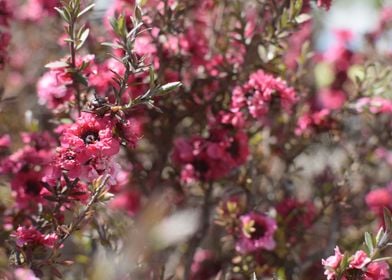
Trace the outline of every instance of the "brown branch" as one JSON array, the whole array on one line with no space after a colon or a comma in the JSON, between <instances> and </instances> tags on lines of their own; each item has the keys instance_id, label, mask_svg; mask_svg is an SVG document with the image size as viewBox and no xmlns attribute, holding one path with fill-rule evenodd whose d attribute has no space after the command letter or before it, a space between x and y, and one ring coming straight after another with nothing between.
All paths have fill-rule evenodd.
<instances>
[{"instance_id":1,"label":"brown branch","mask_svg":"<svg viewBox=\"0 0 392 280\"><path fill-rule=\"evenodd\" d=\"M210 182L205 190L202 212L200 218L200 228L192 238L190 239L187 252L186 251L185 257L184 280L190 279L191 273L191 267L196 251L200 245L204 238L209 228L210 224L209 220L211 207L210 204L210 200L212 192L212 182Z\"/></svg>"}]
</instances>

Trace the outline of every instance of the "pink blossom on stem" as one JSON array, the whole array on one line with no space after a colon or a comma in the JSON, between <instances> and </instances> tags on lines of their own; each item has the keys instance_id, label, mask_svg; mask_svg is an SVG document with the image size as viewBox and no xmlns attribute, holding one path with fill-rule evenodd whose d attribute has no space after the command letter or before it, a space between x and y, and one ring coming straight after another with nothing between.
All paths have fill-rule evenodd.
<instances>
[{"instance_id":1,"label":"pink blossom on stem","mask_svg":"<svg viewBox=\"0 0 392 280\"><path fill-rule=\"evenodd\" d=\"M274 238L274 234L277 229L277 225L275 220L262 214L255 212L251 212L240 217L240 235L238 240L236 244L236 250L240 252L245 253L263 249L269 251L274 249L276 245Z\"/></svg>"}]
</instances>

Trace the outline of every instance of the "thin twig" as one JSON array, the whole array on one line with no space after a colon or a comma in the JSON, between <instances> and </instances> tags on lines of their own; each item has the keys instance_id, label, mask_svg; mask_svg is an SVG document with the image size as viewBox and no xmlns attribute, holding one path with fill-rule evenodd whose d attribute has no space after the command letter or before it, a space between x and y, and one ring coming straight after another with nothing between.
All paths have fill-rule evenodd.
<instances>
[{"instance_id":1,"label":"thin twig","mask_svg":"<svg viewBox=\"0 0 392 280\"><path fill-rule=\"evenodd\" d=\"M202 208L202 212L200 218L200 224L201 226L197 233L193 236L189 242L188 250L185 255L185 259L184 278L182 279L186 280L190 279L191 273L191 267L196 251L200 245L204 238L209 228L210 224L209 220L211 207L210 204L210 200L212 192L212 183L210 182L205 190L204 199Z\"/></svg>"}]
</instances>

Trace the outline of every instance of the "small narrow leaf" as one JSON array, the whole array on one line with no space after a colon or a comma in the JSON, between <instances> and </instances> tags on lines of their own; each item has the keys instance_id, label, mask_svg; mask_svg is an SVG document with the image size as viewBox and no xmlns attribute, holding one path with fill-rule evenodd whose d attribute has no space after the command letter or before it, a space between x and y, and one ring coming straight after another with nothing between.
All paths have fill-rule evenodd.
<instances>
[{"instance_id":1,"label":"small narrow leaf","mask_svg":"<svg viewBox=\"0 0 392 280\"><path fill-rule=\"evenodd\" d=\"M365 232L365 243L368 249L369 253L369 254L373 254L374 250L373 238L372 237L370 233L369 232Z\"/></svg>"},{"instance_id":2,"label":"small narrow leaf","mask_svg":"<svg viewBox=\"0 0 392 280\"><path fill-rule=\"evenodd\" d=\"M51 62L45 65L46 68L54 69L59 68L67 67L70 65L67 62L63 61L54 61L56 62Z\"/></svg>"},{"instance_id":3,"label":"small narrow leaf","mask_svg":"<svg viewBox=\"0 0 392 280\"><path fill-rule=\"evenodd\" d=\"M78 13L77 18L78 18L82 16L88 12L92 9L94 8L95 4L93 4L95 3L91 4L84 9L80 12Z\"/></svg>"},{"instance_id":4,"label":"small narrow leaf","mask_svg":"<svg viewBox=\"0 0 392 280\"><path fill-rule=\"evenodd\" d=\"M164 95L178 88L182 85L182 83L177 81L178 82L174 82L168 83L162 86L158 89L158 94L156 95Z\"/></svg>"},{"instance_id":5,"label":"small narrow leaf","mask_svg":"<svg viewBox=\"0 0 392 280\"><path fill-rule=\"evenodd\" d=\"M55 7L54 9L57 11L64 21L68 23L70 22L70 18L68 16L65 12L65 11L60 9L60 8Z\"/></svg>"},{"instance_id":6,"label":"small narrow leaf","mask_svg":"<svg viewBox=\"0 0 392 280\"><path fill-rule=\"evenodd\" d=\"M101 43L101 45L109 47L115 49L120 49L124 48L120 45L115 43L106 42L102 42L104 43Z\"/></svg>"},{"instance_id":7,"label":"small narrow leaf","mask_svg":"<svg viewBox=\"0 0 392 280\"><path fill-rule=\"evenodd\" d=\"M89 33L89 29L87 27L87 29L83 31L83 32L80 36L79 40L80 40L78 45L76 49L80 49L83 45L88 37Z\"/></svg>"},{"instance_id":8,"label":"small narrow leaf","mask_svg":"<svg viewBox=\"0 0 392 280\"><path fill-rule=\"evenodd\" d=\"M135 15L136 19L140 22L142 21L142 12L141 8L137 5L136 4L135 11Z\"/></svg>"},{"instance_id":9,"label":"small narrow leaf","mask_svg":"<svg viewBox=\"0 0 392 280\"><path fill-rule=\"evenodd\" d=\"M392 257L381 257L383 258L378 258L373 260L373 262L388 261L391 259L392 259Z\"/></svg>"},{"instance_id":10,"label":"small narrow leaf","mask_svg":"<svg viewBox=\"0 0 392 280\"><path fill-rule=\"evenodd\" d=\"M383 227L380 227L379 232L378 230L375 240L377 245L379 242L381 237L384 233L384 231Z\"/></svg>"}]
</instances>

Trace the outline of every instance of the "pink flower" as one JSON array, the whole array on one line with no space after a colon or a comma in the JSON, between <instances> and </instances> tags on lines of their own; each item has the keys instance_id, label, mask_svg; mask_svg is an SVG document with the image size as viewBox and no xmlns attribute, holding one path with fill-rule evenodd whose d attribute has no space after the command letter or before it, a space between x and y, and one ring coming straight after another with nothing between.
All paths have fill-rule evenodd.
<instances>
[{"instance_id":1,"label":"pink flower","mask_svg":"<svg viewBox=\"0 0 392 280\"><path fill-rule=\"evenodd\" d=\"M310 112L303 114L305 115L300 116L297 122L297 126L295 130L295 135L303 135L308 137L314 133L320 131L326 130L330 128L334 123L330 115L331 111L327 109L323 109L319 111Z\"/></svg>"},{"instance_id":2,"label":"pink flower","mask_svg":"<svg viewBox=\"0 0 392 280\"><path fill-rule=\"evenodd\" d=\"M17 14L20 18L24 20L35 21L39 21L48 17L48 16L52 16L56 14L54 8L58 6L60 4L59 0L28 0L20 9Z\"/></svg>"},{"instance_id":3,"label":"pink flower","mask_svg":"<svg viewBox=\"0 0 392 280\"><path fill-rule=\"evenodd\" d=\"M129 215L135 215L138 211L140 209L141 203L141 195L138 191L134 190L128 190L124 192L116 195L114 199L110 202L109 206L114 209L118 209L126 211Z\"/></svg>"},{"instance_id":4,"label":"pink flower","mask_svg":"<svg viewBox=\"0 0 392 280\"><path fill-rule=\"evenodd\" d=\"M117 126L119 133L121 137L125 142L124 145L126 144L129 148L135 148L138 141L141 138L142 134L142 122L140 119L134 118L129 118L123 122L119 122Z\"/></svg>"},{"instance_id":5,"label":"pink flower","mask_svg":"<svg viewBox=\"0 0 392 280\"><path fill-rule=\"evenodd\" d=\"M326 260L322 259L322 265L324 266L325 270L324 274L326 275L328 280L335 280L336 272L336 270L339 266L343 258L343 254L340 251L339 247L337 245L334 250L335 252L335 254L334 255L327 258Z\"/></svg>"},{"instance_id":6,"label":"pink flower","mask_svg":"<svg viewBox=\"0 0 392 280\"><path fill-rule=\"evenodd\" d=\"M2 149L6 149L10 147L11 143L11 137L7 134L0 136L0 150Z\"/></svg>"},{"instance_id":7,"label":"pink flower","mask_svg":"<svg viewBox=\"0 0 392 280\"><path fill-rule=\"evenodd\" d=\"M113 156L119 152L120 145L118 139L114 137L113 133L114 125L113 121L107 117L100 118L92 114L85 113L81 115L77 121L67 129L64 132L60 139L62 148L70 149L83 156L80 157L86 160L82 164L86 163L91 157Z\"/></svg>"},{"instance_id":8,"label":"pink flower","mask_svg":"<svg viewBox=\"0 0 392 280\"><path fill-rule=\"evenodd\" d=\"M16 231L11 234L11 236L15 239L16 245L19 247L30 246L40 246L53 247L57 241L58 237L55 233L44 235L39 231L36 229L32 227L23 227L19 226Z\"/></svg>"},{"instance_id":9,"label":"pink flower","mask_svg":"<svg viewBox=\"0 0 392 280\"><path fill-rule=\"evenodd\" d=\"M361 269L371 262L371 260L364 251L360 250L355 253L355 254L352 258L349 263L349 267L352 268Z\"/></svg>"},{"instance_id":10,"label":"pink flower","mask_svg":"<svg viewBox=\"0 0 392 280\"><path fill-rule=\"evenodd\" d=\"M191 268L192 274L190 279L193 280L202 280L211 279L219 272L221 268L221 264L217 259L213 253L212 251L204 250L200 249L196 252Z\"/></svg>"},{"instance_id":11,"label":"pink flower","mask_svg":"<svg viewBox=\"0 0 392 280\"><path fill-rule=\"evenodd\" d=\"M16 268L13 272L14 276L15 276L15 280L40 280L40 279L36 277L33 271L27 268L23 268L19 267L20 268Z\"/></svg>"},{"instance_id":12,"label":"pink flower","mask_svg":"<svg viewBox=\"0 0 392 280\"><path fill-rule=\"evenodd\" d=\"M388 114L392 114L392 100L383 98L381 97L364 97L357 100L357 101L354 105L356 110L360 113L364 111L366 109L370 111L371 113L376 114L383 113Z\"/></svg>"},{"instance_id":13,"label":"pink flower","mask_svg":"<svg viewBox=\"0 0 392 280\"><path fill-rule=\"evenodd\" d=\"M318 100L322 108L330 109L332 110L341 108L344 104L347 98L346 94L342 90L326 89L322 89L318 94Z\"/></svg>"},{"instance_id":14,"label":"pink flower","mask_svg":"<svg viewBox=\"0 0 392 280\"><path fill-rule=\"evenodd\" d=\"M37 84L37 91L40 104L45 105L50 109L55 109L64 106L65 103L74 99L74 95L72 90L58 80L55 72L49 71L43 75L40 79Z\"/></svg>"},{"instance_id":15,"label":"pink flower","mask_svg":"<svg viewBox=\"0 0 392 280\"><path fill-rule=\"evenodd\" d=\"M236 245L236 250L242 253L246 253L262 249L267 250L273 250L276 245L274 238L274 234L277 229L277 225L275 220L262 214L256 212L252 212L247 214L240 217L240 235Z\"/></svg>"},{"instance_id":16,"label":"pink flower","mask_svg":"<svg viewBox=\"0 0 392 280\"><path fill-rule=\"evenodd\" d=\"M43 176L42 172L29 171L27 172L20 172L12 179L11 183L11 187L17 204L19 208L27 208L31 206L36 207L37 203L43 203L44 201L40 195L40 193L43 187L43 181L42 183Z\"/></svg>"},{"instance_id":17,"label":"pink flower","mask_svg":"<svg viewBox=\"0 0 392 280\"><path fill-rule=\"evenodd\" d=\"M381 262L372 262L366 267L365 280L385 280L390 279L389 267L388 263L384 261L379 261Z\"/></svg>"},{"instance_id":18,"label":"pink flower","mask_svg":"<svg viewBox=\"0 0 392 280\"><path fill-rule=\"evenodd\" d=\"M322 7L326 9L327 10L329 10L331 6L332 2L332 0L317 0L317 3L318 7Z\"/></svg>"},{"instance_id":19,"label":"pink flower","mask_svg":"<svg viewBox=\"0 0 392 280\"><path fill-rule=\"evenodd\" d=\"M249 152L248 147L248 139L245 133L239 131L235 134L227 130L220 127L212 128L208 138L204 138L195 136L190 139L186 139L180 138L175 141L172 157L175 164L182 167L181 176L183 182L190 183L197 180L208 181L218 179L226 175L233 169L243 164L246 160Z\"/></svg>"},{"instance_id":20,"label":"pink flower","mask_svg":"<svg viewBox=\"0 0 392 280\"><path fill-rule=\"evenodd\" d=\"M297 99L294 89L287 86L286 82L279 78L276 78L269 74L266 74L264 71L260 70L250 75L248 82L241 86L236 87L233 91L231 109L234 113L246 108L249 110L251 116L255 118L261 118L266 116L270 110L275 110L274 106L281 106L285 111L290 112L291 108L295 103Z\"/></svg>"},{"instance_id":21,"label":"pink flower","mask_svg":"<svg viewBox=\"0 0 392 280\"><path fill-rule=\"evenodd\" d=\"M11 6L9 1L5 0L0 0L0 9L1 13L0 20L0 26L8 27L9 25L9 20L12 18L13 14L13 13L10 6Z\"/></svg>"},{"instance_id":22,"label":"pink flower","mask_svg":"<svg viewBox=\"0 0 392 280\"><path fill-rule=\"evenodd\" d=\"M382 188L378 188L371 191L366 195L365 199L366 203L371 210L376 214L382 217L383 213L383 208L385 207L391 209L392 209L392 186L388 186L390 187Z\"/></svg>"}]
</instances>

